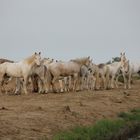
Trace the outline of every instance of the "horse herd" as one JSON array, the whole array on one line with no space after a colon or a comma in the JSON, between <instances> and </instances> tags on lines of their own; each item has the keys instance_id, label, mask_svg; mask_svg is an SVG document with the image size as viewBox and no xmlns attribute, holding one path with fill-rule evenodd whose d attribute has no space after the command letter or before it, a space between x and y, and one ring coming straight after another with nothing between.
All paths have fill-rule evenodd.
<instances>
[{"instance_id":1,"label":"horse herd","mask_svg":"<svg viewBox=\"0 0 140 140\"><path fill-rule=\"evenodd\" d=\"M47 58L41 58L41 53L36 53L36 51L33 55L23 60L18 62L14 62L9 60L3 59L0 62L0 78L1 86L2 88L5 83L5 81L8 82L13 78L17 79L16 80L15 94L19 94L23 91L26 95L29 92L27 88L28 87L28 83L31 82L32 84L32 89L37 92L41 93L56 92L63 92L87 90L103 89L118 88L118 79L120 75L122 75L124 80L124 88L131 88L131 83L132 75L140 72L140 64L136 63L133 63L128 60L125 54L126 53L121 53L120 56L120 61L118 62L114 62L110 64L97 64L99 65L94 64L90 57L86 57L74 59L70 60L66 62L62 61L57 61L53 59Z\"/></svg>"}]
</instances>

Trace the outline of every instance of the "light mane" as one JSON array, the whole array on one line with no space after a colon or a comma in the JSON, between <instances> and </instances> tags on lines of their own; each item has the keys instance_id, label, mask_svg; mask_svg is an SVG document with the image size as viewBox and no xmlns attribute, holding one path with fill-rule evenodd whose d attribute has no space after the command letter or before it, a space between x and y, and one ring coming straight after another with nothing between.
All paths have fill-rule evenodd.
<instances>
[{"instance_id":1,"label":"light mane","mask_svg":"<svg viewBox=\"0 0 140 140\"><path fill-rule=\"evenodd\" d=\"M30 65L34 62L35 56L35 54L33 54L33 55L25 59L24 58L24 62L28 64L29 65Z\"/></svg>"}]
</instances>

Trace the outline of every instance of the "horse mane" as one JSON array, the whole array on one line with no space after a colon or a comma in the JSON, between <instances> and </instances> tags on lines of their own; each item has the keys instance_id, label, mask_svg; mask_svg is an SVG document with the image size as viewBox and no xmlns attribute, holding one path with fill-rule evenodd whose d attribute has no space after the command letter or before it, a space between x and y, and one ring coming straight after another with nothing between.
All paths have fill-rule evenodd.
<instances>
[{"instance_id":1,"label":"horse mane","mask_svg":"<svg viewBox=\"0 0 140 140\"><path fill-rule=\"evenodd\" d=\"M89 58L88 57L84 57L82 58L78 58L70 60L70 61L80 64L86 64L87 60L89 60Z\"/></svg>"},{"instance_id":2,"label":"horse mane","mask_svg":"<svg viewBox=\"0 0 140 140\"><path fill-rule=\"evenodd\" d=\"M102 68L106 65L102 63L98 65L98 68Z\"/></svg>"},{"instance_id":3,"label":"horse mane","mask_svg":"<svg viewBox=\"0 0 140 140\"><path fill-rule=\"evenodd\" d=\"M5 63L3 62L8 62L13 63L14 61L6 59L1 58L0 60L0 64Z\"/></svg>"},{"instance_id":4,"label":"horse mane","mask_svg":"<svg viewBox=\"0 0 140 140\"><path fill-rule=\"evenodd\" d=\"M34 60L35 56L35 54L33 54L33 55L29 57L24 59L24 62L28 63L27 64L31 65Z\"/></svg>"}]
</instances>

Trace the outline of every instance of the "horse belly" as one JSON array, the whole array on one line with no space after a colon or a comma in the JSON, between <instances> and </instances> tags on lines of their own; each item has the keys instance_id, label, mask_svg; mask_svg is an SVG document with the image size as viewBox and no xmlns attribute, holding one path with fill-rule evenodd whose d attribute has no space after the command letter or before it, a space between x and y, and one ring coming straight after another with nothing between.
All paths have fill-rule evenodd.
<instances>
[{"instance_id":1,"label":"horse belly","mask_svg":"<svg viewBox=\"0 0 140 140\"><path fill-rule=\"evenodd\" d=\"M68 66L62 69L63 75L64 76L72 75L76 73L79 73L80 71L80 66L79 68L76 64L75 66L71 65L73 66Z\"/></svg>"},{"instance_id":2,"label":"horse belly","mask_svg":"<svg viewBox=\"0 0 140 140\"><path fill-rule=\"evenodd\" d=\"M13 77L22 77L22 73L20 69L13 68L13 69L8 68L6 71L6 74Z\"/></svg>"}]
</instances>

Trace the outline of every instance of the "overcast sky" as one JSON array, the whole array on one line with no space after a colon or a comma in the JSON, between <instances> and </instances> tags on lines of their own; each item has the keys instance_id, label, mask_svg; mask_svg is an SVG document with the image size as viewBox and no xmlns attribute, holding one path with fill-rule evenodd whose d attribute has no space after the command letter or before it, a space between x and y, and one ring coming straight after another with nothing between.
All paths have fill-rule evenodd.
<instances>
[{"instance_id":1,"label":"overcast sky","mask_svg":"<svg viewBox=\"0 0 140 140\"><path fill-rule=\"evenodd\" d=\"M36 51L41 51L43 57L49 57L57 59L66 60L79 57L91 56L96 64L97 63L106 62L114 56L118 56L121 51L126 51L127 56L131 59L136 60L140 59L140 0L0 0L0 58L6 58L18 61L30 55Z\"/></svg>"}]
</instances>

